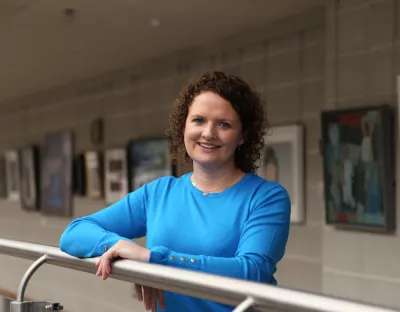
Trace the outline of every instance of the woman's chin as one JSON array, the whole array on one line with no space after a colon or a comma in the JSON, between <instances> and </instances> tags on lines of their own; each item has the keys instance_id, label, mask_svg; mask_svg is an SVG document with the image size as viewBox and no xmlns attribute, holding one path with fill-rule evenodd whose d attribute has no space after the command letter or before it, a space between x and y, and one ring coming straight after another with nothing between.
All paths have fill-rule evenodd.
<instances>
[{"instance_id":1,"label":"woman's chin","mask_svg":"<svg viewBox=\"0 0 400 312\"><path fill-rule=\"evenodd\" d=\"M211 167L218 166L220 163L218 159L207 157L195 157L197 158L192 158L194 162L201 166L207 167Z\"/></svg>"}]
</instances>

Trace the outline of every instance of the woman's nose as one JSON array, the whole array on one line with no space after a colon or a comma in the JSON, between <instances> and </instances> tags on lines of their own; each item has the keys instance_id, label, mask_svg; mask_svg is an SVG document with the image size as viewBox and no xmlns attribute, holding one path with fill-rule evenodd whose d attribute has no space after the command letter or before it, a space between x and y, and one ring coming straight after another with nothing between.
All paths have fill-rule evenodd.
<instances>
[{"instance_id":1,"label":"woman's nose","mask_svg":"<svg viewBox=\"0 0 400 312\"><path fill-rule=\"evenodd\" d=\"M216 138L216 131L214 126L212 125L207 125L204 129L202 135L204 139L209 140L215 140Z\"/></svg>"}]
</instances>

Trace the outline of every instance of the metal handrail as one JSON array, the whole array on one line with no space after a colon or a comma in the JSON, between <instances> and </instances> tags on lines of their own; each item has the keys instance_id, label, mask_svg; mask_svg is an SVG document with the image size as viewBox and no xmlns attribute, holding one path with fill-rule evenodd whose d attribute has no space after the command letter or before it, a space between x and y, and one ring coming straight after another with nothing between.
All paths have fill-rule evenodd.
<instances>
[{"instance_id":1,"label":"metal handrail","mask_svg":"<svg viewBox=\"0 0 400 312\"><path fill-rule=\"evenodd\" d=\"M136 283L169 291L202 298L234 306L238 306L236 311L244 311L250 306L257 311L270 311L271 308L283 311L307 311L330 312L394 312L398 310L376 306L320 295L282 288L264 284L193 271L175 268L129 260L119 260L113 263L112 274L108 277L128 282ZM0 239L0 254L33 260L44 259L45 263L94 274L97 270L95 263L97 258L83 259L70 256L55 247L5 239Z\"/></svg>"}]
</instances>

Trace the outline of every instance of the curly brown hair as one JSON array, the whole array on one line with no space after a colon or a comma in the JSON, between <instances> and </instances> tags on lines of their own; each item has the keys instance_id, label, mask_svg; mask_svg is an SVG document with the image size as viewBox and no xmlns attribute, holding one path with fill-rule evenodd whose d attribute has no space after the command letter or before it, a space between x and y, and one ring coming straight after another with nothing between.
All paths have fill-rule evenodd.
<instances>
[{"instance_id":1,"label":"curly brown hair","mask_svg":"<svg viewBox=\"0 0 400 312\"><path fill-rule=\"evenodd\" d=\"M266 130L269 126L264 111L263 102L261 101L259 93L252 90L248 84L238 77L218 71L214 71L205 73L196 79L192 80L183 88L175 102L170 115L170 120L169 127L166 132L171 141L172 146L171 150L173 161L185 160L189 160L189 156L186 151L184 143L184 129L190 106L196 96L204 92L209 91L216 93L230 103L239 116L242 124L242 132L244 143L235 151L235 163L238 168L246 173L255 172L259 166L260 152L264 145L264 137Z\"/></svg>"}]
</instances>

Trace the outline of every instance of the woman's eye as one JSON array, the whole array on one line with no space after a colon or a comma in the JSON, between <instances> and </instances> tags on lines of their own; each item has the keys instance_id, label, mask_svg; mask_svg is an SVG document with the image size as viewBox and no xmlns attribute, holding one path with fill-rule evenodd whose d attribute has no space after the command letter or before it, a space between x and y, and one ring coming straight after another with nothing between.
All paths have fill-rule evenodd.
<instances>
[{"instance_id":1,"label":"woman's eye","mask_svg":"<svg viewBox=\"0 0 400 312\"><path fill-rule=\"evenodd\" d=\"M220 125L222 128L230 128L231 127L230 124L229 124L225 122L221 122Z\"/></svg>"},{"instance_id":2,"label":"woman's eye","mask_svg":"<svg viewBox=\"0 0 400 312\"><path fill-rule=\"evenodd\" d=\"M199 124L203 123L204 120L201 118L194 118L193 121L194 123Z\"/></svg>"}]
</instances>

